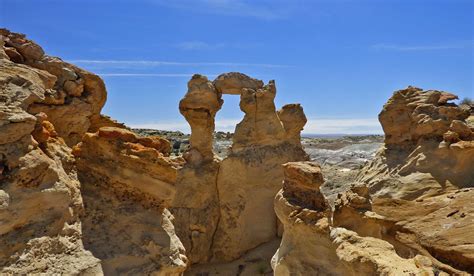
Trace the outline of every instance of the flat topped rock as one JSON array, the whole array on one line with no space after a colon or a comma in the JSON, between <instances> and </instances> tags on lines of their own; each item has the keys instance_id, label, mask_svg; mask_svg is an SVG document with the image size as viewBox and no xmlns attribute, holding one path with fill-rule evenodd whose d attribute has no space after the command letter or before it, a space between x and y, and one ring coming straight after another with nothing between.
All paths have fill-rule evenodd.
<instances>
[{"instance_id":1,"label":"flat topped rock","mask_svg":"<svg viewBox=\"0 0 474 276\"><path fill-rule=\"evenodd\" d=\"M319 164L312 162L308 161L306 162L289 162L283 165L284 170L285 182L289 182L295 185L302 186L319 191L319 187L324 183L324 179Z\"/></svg>"},{"instance_id":2,"label":"flat topped rock","mask_svg":"<svg viewBox=\"0 0 474 276\"><path fill-rule=\"evenodd\" d=\"M263 81L256 79L250 77L244 74L237 72L231 72L229 73L225 73L218 76L213 82L214 85L217 90L218 91L223 94L232 94L239 95L244 88L255 90L262 88L264 85Z\"/></svg>"}]
</instances>

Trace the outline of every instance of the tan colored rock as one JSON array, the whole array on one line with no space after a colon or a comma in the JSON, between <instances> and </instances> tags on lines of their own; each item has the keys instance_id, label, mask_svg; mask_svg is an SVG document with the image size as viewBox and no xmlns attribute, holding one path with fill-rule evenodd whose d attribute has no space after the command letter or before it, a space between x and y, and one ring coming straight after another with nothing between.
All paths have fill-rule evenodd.
<instances>
[{"instance_id":1,"label":"tan colored rock","mask_svg":"<svg viewBox=\"0 0 474 276\"><path fill-rule=\"evenodd\" d=\"M174 224L176 228L176 232L186 249L187 255L191 264L200 263L206 263L210 261L212 256L211 248L220 216L219 201L217 187L217 177L219 169L219 164L216 159L215 161L203 163L198 166L196 166L191 163L186 163L183 168L179 169L176 184L177 194L170 210L176 218Z\"/></svg>"},{"instance_id":2,"label":"tan colored rock","mask_svg":"<svg viewBox=\"0 0 474 276\"><path fill-rule=\"evenodd\" d=\"M214 119L215 115L222 105L223 101L221 98L221 94L216 90L211 82L204 76L198 75L196 73L188 83L188 91L185 96L180 102L179 107L181 113L186 119L191 127L191 131L190 144L191 148L184 157L190 162L197 164L201 162L213 160L214 156L212 149L213 134L215 127Z\"/></svg>"},{"instance_id":3,"label":"tan colored rock","mask_svg":"<svg viewBox=\"0 0 474 276\"><path fill-rule=\"evenodd\" d=\"M237 72L231 72L229 73L225 73L218 76L213 82L213 84L218 92L222 94L231 94L240 95L243 89L245 88L249 89L256 90L263 88L264 83L260 80L254 79L244 74Z\"/></svg>"},{"instance_id":4,"label":"tan colored rock","mask_svg":"<svg viewBox=\"0 0 474 276\"><path fill-rule=\"evenodd\" d=\"M453 120L450 126L450 131L457 133L460 139L462 140L469 141L473 139L473 133L472 131L467 124L468 123L458 120Z\"/></svg>"},{"instance_id":5,"label":"tan colored rock","mask_svg":"<svg viewBox=\"0 0 474 276\"><path fill-rule=\"evenodd\" d=\"M474 162L474 141L472 141L472 132L464 120L466 116L466 108L447 103L447 100L456 99L454 95L436 91L423 91L419 89L411 89L396 92L386 105L381 114L381 122L385 130L392 130L406 124L406 116L393 116L391 120L382 119L382 113L386 115L397 109L402 110L413 109L414 118L421 115L423 120L414 120L406 131L410 133L423 133L418 139L394 143L390 138L383 149L376 155L375 159L367 164L359 174L357 181L368 185L372 203L370 211L356 208L344 203L344 196L337 202L333 220L337 225L356 231L360 234L383 239L390 242L402 256L424 255L438 268L450 274L462 275L473 272L471 268L473 263L474 248L466 245L474 244L474 239L468 234L473 225L468 218L469 211L474 205L468 202L474 181L474 171L471 166Z\"/></svg>"},{"instance_id":6,"label":"tan colored rock","mask_svg":"<svg viewBox=\"0 0 474 276\"><path fill-rule=\"evenodd\" d=\"M469 115L469 111L452 105L446 105L446 101L454 99L451 94L441 91L432 90L424 91L422 89L411 86L403 90L396 91L388 101L379 115L379 119L384 130L385 134L385 143L387 147L412 147L421 139L433 139L441 141L443 135L449 128L453 120L465 120Z\"/></svg>"},{"instance_id":7,"label":"tan colored rock","mask_svg":"<svg viewBox=\"0 0 474 276\"><path fill-rule=\"evenodd\" d=\"M15 48L11 47L4 47L4 50L6 54L10 60L16 63L23 63L24 61L24 60L23 56L19 53L18 52Z\"/></svg>"},{"instance_id":8,"label":"tan colored rock","mask_svg":"<svg viewBox=\"0 0 474 276\"><path fill-rule=\"evenodd\" d=\"M118 192L134 194L139 198L147 198L147 204L169 206L169 202L173 200L175 193L174 183L176 182L177 170L182 162L178 159L171 159L166 156L169 154L169 147L165 153L156 150L162 146L150 147L150 138L142 138L130 131L125 129L110 127L104 127L94 134L86 134L81 144L76 147L74 151L75 156L78 158L77 163L78 169L89 174L96 174L107 179L106 182L110 188L117 187Z\"/></svg>"},{"instance_id":9,"label":"tan colored rock","mask_svg":"<svg viewBox=\"0 0 474 276\"><path fill-rule=\"evenodd\" d=\"M310 162L295 162L284 164L285 178L283 188L275 198L275 212L284 226L284 230L281 244L272 260L274 275L433 275L429 258L418 255L413 258L404 258L398 255L394 247L389 243L381 239L360 236L355 232L344 229L331 226L330 213L327 204L308 204L307 196L295 196L294 191L308 192L306 187L313 187L312 193L314 197L324 198L318 188L322 181L321 171L318 165ZM365 206L367 205L353 196L347 196L353 206ZM364 194L364 188L356 187L354 191Z\"/></svg>"},{"instance_id":10,"label":"tan colored rock","mask_svg":"<svg viewBox=\"0 0 474 276\"><path fill-rule=\"evenodd\" d=\"M236 126L231 151L227 157L221 162L217 182L217 189L219 193L220 211L220 218L213 244L213 252L215 260L232 260L237 258L247 251L273 239L277 236L277 222L272 203L274 196L280 188L283 175L282 164L293 161L304 161L308 158L301 145L288 142L285 130L276 112L274 102L276 90L274 82L270 81L267 85L257 91L247 88L242 89L240 107L245 114L243 120Z\"/></svg>"},{"instance_id":11,"label":"tan colored rock","mask_svg":"<svg viewBox=\"0 0 474 276\"><path fill-rule=\"evenodd\" d=\"M367 184L372 195L402 199L412 200L418 197L438 194L453 189L473 186L474 170L470 169L471 165L474 160L470 139L472 137L464 120L469 115L469 111L453 104L439 106L438 101L444 92L436 91L423 91L417 88L409 87L408 89L397 91L389 100L380 114L379 118L386 134L385 146L369 164L363 168L357 180ZM469 141L461 141L460 132L463 138Z\"/></svg>"},{"instance_id":12,"label":"tan colored rock","mask_svg":"<svg viewBox=\"0 0 474 276\"><path fill-rule=\"evenodd\" d=\"M177 170L183 163L182 158L169 158L169 147L162 152L159 150L166 144L157 138L139 137L134 133L126 129L111 127L101 127L97 133L87 133L82 141L74 150L79 177L82 185L82 193L85 205L85 213L82 219L84 234L84 246L102 261L102 266L106 274L128 273L133 274L146 274L157 273L163 275L179 275L185 270L187 263L184 247L175 233L173 222L174 218L166 208L174 198L176 191Z\"/></svg>"},{"instance_id":13,"label":"tan colored rock","mask_svg":"<svg viewBox=\"0 0 474 276\"><path fill-rule=\"evenodd\" d=\"M66 80L64 84L64 89L67 93L68 95L76 97L80 97L82 94L84 90L84 80L81 78L75 81L73 80Z\"/></svg>"},{"instance_id":14,"label":"tan colored rock","mask_svg":"<svg viewBox=\"0 0 474 276\"><path fill-rule=\"evenodd\" d=\"M187 251L190 263L205 263L211 260L211 248L216 227L219 220L219 208L217 186L216 182L219 169L219 164L212 150L212 146L215 123L215 115L222 105L221 93L217 91L212 83L205 76L194 75L188 83L188 91L181 101L179 106L181 114L185 117L191 127L190 147L183 156L187 162L178 172L178 179L176 183L177 193L171 209L176 218L176 231Z\"/></svg>"},{"instance_id":15,"label":"tan colored rock","mask_svg":"<svg viewBox=\"0 0 474 276\"><path fill-rule=\"evenodd\" d=\"M411 258L403 258L398 255L393 245L383 240L369 237L362 237L353 232L343 228L332 228L330 235L333 244L337 246L336 251L337 256L347 270L346 275L434 275L434 269L429 259L421 255L417 255Z\"/></svg>"},{"instance_id":16,"label":"tan colored rock","mask_svg":"<svg viewBox=\"0 0 474 276\"><path fill-rule=\"evenodd\" d=\"M296 145L301 145L301 136L300 134L303 128L307 121L307 119L300 104L286 104L277 112L278 116L282 123L286 133L287 140Z\"/></svg>"},{"instance_id":17,"label":"tan colored rock","mask_svg":"<svg viewBox=\"0 0 474 276\"><path fill-rule=\"evenodd\" d=\"M91 124L88 131L91 132L96 132L102 127L114 127L128 129L128 127L122 123L118 122L119 121L114 120L108 116L101 114L100 115L91 117Z\"/></svg>"},{"instance_id":18,"label":"tan colored rock","mask_svg":"<svg viewBox=\"0 0 474 276\"><path fill-rule=\"evenodd\" d=\"M47 56L39 45L32 41L27 39L24 35L11 32L5 29L0 29L0 36L2 41L7 47L5 48L13 62L26 64L31 68L35 68L39 69L43 78L47 79L48 83L43 97L30 106L29 112L34 113L45 112L48 116L49 120L53 123L58 134L65 139L66 143L71 146L78 143L91 125L92 118L98 117L106 99L106 93L105 86L102 80L96 75L81 69L58 58Z\"/></svg>"},{"instance_id":19,"label":"tan colored rock","mask_svg":"<svg viewBox=\"0 0 474 276\"><path fill-rule=\"evenodd\" d=\"M0 59L5 60L10 60L10 58L6 52L5 47L6 49L5 45L5 42L1 36L1 33L0 35Z\"/></svg>"},{"instance_id":20,"label":"tan colored rock","mask_svg":"<svg viewBox=\"0 0 474 276\"><path fill-rule=\"evenodd\" d=\"M474 225L472 221L474 214L474 205L472 204L473 188L466 188L440 195L415 201L375 199L373 203L373 211L382 216L385 221L392 222L393 229L386 229L390 231L396 230L396 239L401 243L423 254L432 258L434 263L447 270L451 274L474 273L473 267L474 257L473 237L469 234L474 230Z\"/></svg>"},{"instance_id":21,"label":"tan colored rock","mask_svg":"<svg viewBox=\"0 0 474 276\"><path fill-rule=\"evenodd\" d=\"M302 149L300 143L291 143L275 110L274 99L276 91L273 81L264 87L262 82L239 73L221 74L212 84L205 76L194 75L188 84L188 92L180 103L180 111L191 126L190 149L183 155L187 161L183 168L178 171L177 194L171 210L176 217L176 230L187 250L191 263L203 263L211 261L227 261L236 259L249 250L277 238L277 224L272 205L274 195L279 189L284 175L280 165L289 161L306 160L307 156ZM212 141L215 115L222 105L221 93L240 94L241 100L240 106L246 115L241 123L237 124L231 154L222 162L214 157L212 150ZM299 117L293 118L291 113L286 117L297 121L303 117L302 109L295 105L295 112ZM299 130L291 129L291 134L295 141L299 134Z\"/></svg>"},{"instance_id":22,"label":"tan colored rock","mask_svg":"<svg viewBox=\"0 0 474 276\"><path fill-rule=\"evenodd\" d=\"M275 110L274 100L276 93L275 81L271 81L261 89L255 90L246 88L242 90L240 104L240 108L245 114L243 120L237 124L233 138L232 151L236 153L240 150L245 148L251 145L256 146L276 145L282 142L285 138L285 132L282 123L279 119Z\"/></svg>"},{"instance_id":23,"label":"tan colored rock","mask_svg":"<svg viewBox=\"0 0 474 276\"><path fill-rule=\"evenodd\" d=\"M185 251L174 230L173 217L165 207L174 198L177 170L185 161L181 158L169 158L170 146L168 141L159 137L139 137L127 130L121 128L99 128L105 125L121 126L111 120L98 115L105 100L105 91L102 81L97 77L60 60L43 55L41 48L21 35L0 30L2 44L6 41L25 58L25 64L14 63L6 56L0 63L0 179L0 272L4 274L68 274L95 275L124 273L138 274L181 275L187 266ZM74 149L77 161L62 138L73 144L84 136L84 141ZM91 125L101 129L96 133L85 134Z\"/></svg>"},{"instance_id":24,"label":"tan colored rock","mask_svg":"<svg viewBox=\"0 0 474 276\"><path fill-rule=\"evenodd\" d=\"M319 165L312 162L290 162L283 165L284 170L283 193L284 197L291 201L296 201L301 206L306 206L309 208L319 210L325 210L328 206L327 202L319 190L324 181Z\"/></svg>"},{"instance_id":25,"label":"tan colored rock","mask_svg":"<svg viewBox=\"0 0 474 276\"><path fill-rule=\"evenodd\" d=\"M45 114L30 115L26 111L29 105L44 98L45 91L51 87L52 76L47 73L8 61L1 61L0 66L0 96L3 100L0 104L0 179L1 183L0 198L0 270L1 274L61 274L102 273L99 260L83 247L81 240L82 233L79 215L83 212L82 199L79 189L80 185L76 173L72 168L74 159L64 141L58 137L52 124L48 122Z\"/></svg>"}]
</instances>

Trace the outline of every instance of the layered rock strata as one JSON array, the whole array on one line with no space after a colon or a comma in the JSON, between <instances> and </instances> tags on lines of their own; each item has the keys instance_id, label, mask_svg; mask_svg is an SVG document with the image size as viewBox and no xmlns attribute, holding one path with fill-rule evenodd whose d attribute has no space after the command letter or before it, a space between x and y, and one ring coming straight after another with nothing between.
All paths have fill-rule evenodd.
<instances>
[{"instance_id":1,"label":"layered rock strata","mask_svg":"<svg viewBox=\"0 0 474 276\"><path fill-rule=\"evenodd\" d=\"M10 61L11 56L16 61L30 60L35 57L36 44L29 44L19 48L0 46L0 106L0 273L5 274L27 274L31 273L68 274L93 273L99 275L102 271L99 260L83 247L81 222L78 216L84 212L80 186L74 166L74 159L69 148L62 139L46 114L42 113L30 114L30 107L45 100L55 83L55 77L47 72ZM6 37L1 37L2 45Z\"/></svg>"},{"instance_id":2,"label":"layered rock strata","mask_svg":"<svg viewBox=\"0 0 474 276\"><path fill-rule=\"evenodd\" d=\"M78 172L82 186L81 190L84 201L85 212L82 218L84 237L84 246L101 260L105 274L147 274L159 272L163 275L178 275L185 270L187 263L184 247L175 233L173 222L174 218L166 208L174 198L176 192L175 185L178 170L185 161L180 158L169 158L170 146L168 141L158 137L138 137L132 132L125 129L110 127L101 127L97 133L87 133L80 144L74 148Z\"/></svg>"}]
</instances>

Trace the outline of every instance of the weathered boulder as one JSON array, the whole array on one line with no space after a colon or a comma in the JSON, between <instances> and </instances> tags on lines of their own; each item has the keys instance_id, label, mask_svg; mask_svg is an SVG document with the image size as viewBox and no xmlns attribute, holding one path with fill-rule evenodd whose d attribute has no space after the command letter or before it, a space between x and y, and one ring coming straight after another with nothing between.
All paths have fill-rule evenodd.
<instances>
[{"instance_id":1,"label":"weathered boulder","mask_svg":"<svg viewBox=\"0 0 474 276\"><path fill-rule=\"evenodd\" d=\"M446 92L434 90L423 91L422 89L410 86L408 88L394 92L393 96L390 98L379 115L379 119L385 134L385 144L387 148L403 148L412 149L421 139L426 140L430 139L440 141L443 135L449 128L453 120L457 120L464 121L470 114L469 110L457 106L447 102L458 97Z\"/></svg>"},{"instance_id":2,"label":"weathered boulder","mask_svg":"<svg viewBox=\"0 0 474 276\"><path fill-rule=\"evenodd\" d=\"M28 112L33 113L45 112L48 115L49 121L53 123L57 132L66 142L70 146L77 144L88 130L92 123L100 117L100 112L106 100L106 93L105 86L102 80L96 75L77 67L58 58L46 55L41 47L21 34L11 32L5 29L0 29L0 39L4 45L2 52L6 53L8 59L15 63L27 65L30 68L41 69L42 78L47 78L48 86L42 98L37 100L29 106Z\"/></svg>"},{"instance_id":3,"label":"weathered boulder","mask_svg":"<svg viewBox=\"0 0 474 276\"><path fill-rule=\"evenodd\" d=\"M286 104L277 112L278 116L282 123L286 133L286 139L291 143L297 145L301 145L301 136L300 134L304 127L307 121L307 119L300 104Z\"/></svg>"}]
</instances>

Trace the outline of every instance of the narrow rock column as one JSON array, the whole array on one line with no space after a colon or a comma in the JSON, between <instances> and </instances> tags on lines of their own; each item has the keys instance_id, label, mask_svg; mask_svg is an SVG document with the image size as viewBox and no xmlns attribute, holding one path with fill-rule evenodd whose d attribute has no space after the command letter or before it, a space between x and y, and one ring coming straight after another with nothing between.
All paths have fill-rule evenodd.
<instances>
[{"instance_id":1,"label":"narrow rock column","mask_svg":"<svg viewBox=\"0 0 474 276\"><path fill-rule=\"evenodd\" d=\"M301 134L300 134L304 127L307 121L307 119L304 113L303 108L300 104L286 104L277 112L278 116L282 123L286 133L286 137L289 142L295 145L301 146Z\"/></svg>"},{"instance_id":2,"label":"narrow rock column","mask_svg":"<svg viewBox=\"0 0 474 276\"><path fill-rule=\"evenodd\" d=\"M309 159L300 144L289 143L285 129L276 112L274 101L276 93L275 81L271 81L264 86L248 77L243 77L242 75L229 73L225 78L221 76L214 82L223 92L232 91L236 88L240 88L240 108L245 114L244 119L236 126L231 150L226 158L220 164L219 172L217 180L217 189L219 193L220 219L213 243L213 257L219 261L228 261L236 259L249 250L277 238L277 221L272 203L275 195L281 187L283 176L282 164L293 161L301 161ZM229 84L224 86L223 79ZM252 87L245 87L247 84Z\"/></svg>"},{"instance_id":3,"label":"narrow rock column","mask_svg":"<svg viewBox=\"0 0 474 276\"><path fill-rule=\"evenodd\" d=\"M217 112L221 107L223 103L220 93L215 89L213 84L204 76L195 74L188 83L188 91L184 98L180 101L179 108L181 113L186 119L191 127L190 148L188 152L183 156L187 161L194 164L198 164L203 161L209 161L213 159L214 155L212 149L213 134L215 127L214 119Z\"/></svg>"},{"instance_id":4,"label":"narrow rock column","mask_svg":"<svg viewBox=\"0 0 474 276\"><path fill-rule=\"evenodd\" d=\"M216 183L219 169L219 160L215 158L212 148L214 128L214 119L217 112L222 106L221 94L205 76L195 74L188 83L188 92L181 101L179 106L181 114L185 117L191 128L190 149L183 155L187 162L178 172L176 187L178 191L171 210L175 218L175 223L176 232L185 247L190 263L207 263L210 258L210 249L219 218L219 210L218 195Z\"/></svg>"}]
</instances>

